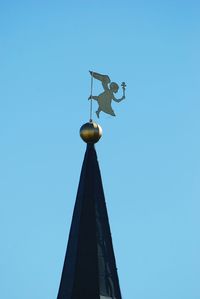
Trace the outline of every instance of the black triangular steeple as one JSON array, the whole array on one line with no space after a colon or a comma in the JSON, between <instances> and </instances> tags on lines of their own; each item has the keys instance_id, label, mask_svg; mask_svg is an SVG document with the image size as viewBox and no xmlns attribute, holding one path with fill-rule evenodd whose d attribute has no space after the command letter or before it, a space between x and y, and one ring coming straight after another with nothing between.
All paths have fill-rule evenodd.
<instances>
[{"instance_id":1,"label":"black triangular steeple","mask_svg":"<svg viewBox=\"0 0 200 299\"><path fill-rule=\"evenodd\" d=\"M77 196L72 221L62 275L57 299L121 299L121 296L116 266L111 236L106 206L100 172L95 149L93 144L88 144L86 151L81 173Z\"/></svg>"}]
</instances>

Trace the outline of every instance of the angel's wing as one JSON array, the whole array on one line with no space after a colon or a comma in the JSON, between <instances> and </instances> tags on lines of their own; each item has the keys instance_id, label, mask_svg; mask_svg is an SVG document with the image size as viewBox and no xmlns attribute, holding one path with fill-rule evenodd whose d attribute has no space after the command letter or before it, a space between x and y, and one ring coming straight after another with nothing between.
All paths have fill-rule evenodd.
<instances>
[{"instance_id":1,"label":"angel's wing","mask_svg":"<svg viewBox=\"0 0 200 299\"><path fill-rule=\"evenodd\" d=\"M103 85L104 90L108 89L108 85L111 81L108 75L104 75L94 72L90 71L91 76L92 76L96 79L101 81L102 83L102 87Z\"/></svg>"}]
</instances>

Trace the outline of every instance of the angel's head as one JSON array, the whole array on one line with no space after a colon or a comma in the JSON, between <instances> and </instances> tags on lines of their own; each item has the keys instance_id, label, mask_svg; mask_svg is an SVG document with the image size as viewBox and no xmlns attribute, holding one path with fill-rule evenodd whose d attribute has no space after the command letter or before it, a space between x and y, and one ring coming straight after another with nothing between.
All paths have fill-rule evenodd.
<instances>
[{"instance_id":1,"label":"angel's head","mask_svg":"<svg viewBox=\"0 0 200 299\"><path fill-rule=\"evenodd\" d=\"M111 82L110 85L110 90L115 93L117 93L119 89L119 87L117 83L113 82Z\"/></svg>"}]
</instances>

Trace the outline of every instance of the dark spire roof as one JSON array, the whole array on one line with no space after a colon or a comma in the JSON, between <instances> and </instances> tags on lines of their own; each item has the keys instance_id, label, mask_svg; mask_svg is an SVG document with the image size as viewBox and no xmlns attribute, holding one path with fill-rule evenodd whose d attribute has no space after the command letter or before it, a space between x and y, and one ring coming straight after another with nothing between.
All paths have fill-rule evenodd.
<instances>
[{"instance_id":1,"label":"dark spire roof","mask_svg":"<svg viewBox=\"0 0 200 299\"><path fill-rule=\"evenodd\" d=\"M86 151L81 173L80 179L74 211L71 226L68 243L61 280L57 299L111 299L109 298L121 299L121 296L113 248L108 218L104 195L99 166L95 149L93 144L88 144Z\"/></svg>"}]
</instances>

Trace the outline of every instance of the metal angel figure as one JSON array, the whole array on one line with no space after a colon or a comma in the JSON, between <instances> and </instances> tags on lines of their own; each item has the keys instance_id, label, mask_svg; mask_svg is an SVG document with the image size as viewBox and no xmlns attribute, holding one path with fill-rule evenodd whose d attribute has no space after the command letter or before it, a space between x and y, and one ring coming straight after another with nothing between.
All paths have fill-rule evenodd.
<instances>
[{"instance_id":1,"label":"metal angel figure","mask_svg":"<svg viewBox=\"0 0 200 299\"><path fill-rule=\"evenodd\" d=\"M103 92L97 96L90 95L89 99L92 99L97 101L99 106L97 111L96 112L97 117L99 118L99 115L101 111L102 111L113 116L115 116L115 113L112 108L111 104L112 100L118 103L125 99L125 88L126 86L124 82L122 83L123 95L121 98L117 99L114 94L118 92L119 88L118 84L114 82L111 82L111 81L108 75L104 75L94 72L90 71L91 76L96 79L101 81L104 89L104 92Z\"/></svg>"}]
</instances>

